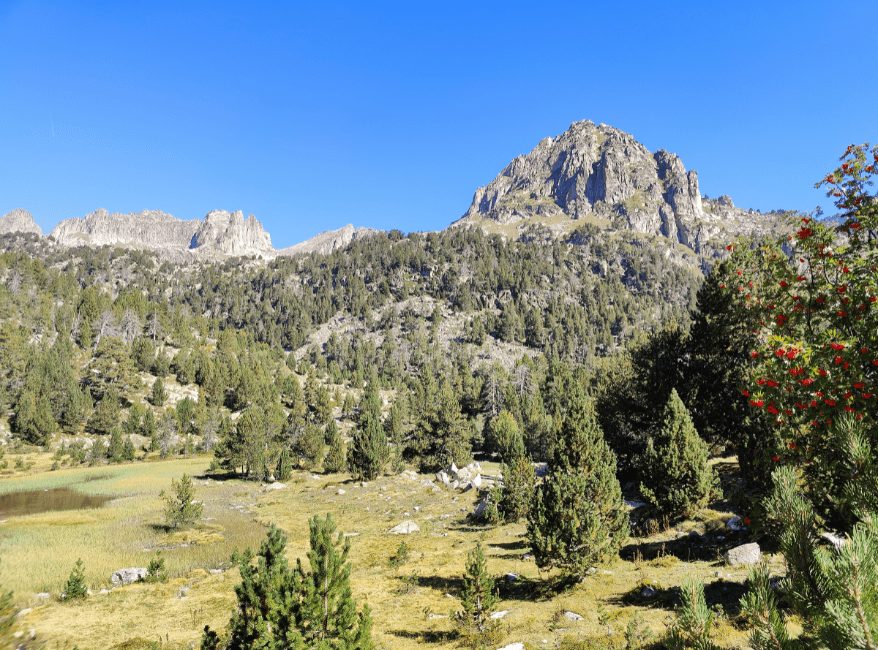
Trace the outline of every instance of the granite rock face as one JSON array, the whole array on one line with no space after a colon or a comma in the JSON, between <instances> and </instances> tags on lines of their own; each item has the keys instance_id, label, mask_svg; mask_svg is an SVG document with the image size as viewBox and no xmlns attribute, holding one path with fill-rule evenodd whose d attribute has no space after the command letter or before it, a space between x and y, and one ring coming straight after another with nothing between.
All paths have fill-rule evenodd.
<instances>
[{"instance_id":1,"label":"granite rock face","mask_svg":"<svg viewBox=\"0 0 878 650\"><path fill-rule=\"evenodd\" d=\"M8 213L0 218L0 235L14 232L35 234L41 237L43 234L41 229L35 222L32 216L28 211L21 209L17 209Z\"/></svg>"},{"instance_id":2,"label":"granite rock face","mask_svg":"<svg viewBox=\"0 0 878 650\"><path fill-rule=\"evenodd\" d=\"M207 214L203 221L196 219L185 221L160 211L144 211L134 214L110 213L102 208L82 219L75 218L62 221L50 233L57 243L67 246L88 245L111 245L167 251L188 251L196 255L215 256L231 256L260 255L271 258L275 255L269 235L253 214L244 219L242 211L231 212L215 210Z\"/></svg>"},{"instance_id":3,"label":"granite rock face","mask_svg":"<svg viewBox=\"0 0 878 650\"><path fill-rule=\"evenodd\" d=\"M82 218L73 218L62 221L50 233L57 243L67 246L90 245L116 245L127 247L160 249L165 248L189 248L191 241L202 223L198 220L183 221L160 211L149 211L145 210L135 214L110 213L104 209L100 209Z\"/></svg>"},{"instance_id":4,"label":"granite rock face","mask_svg":"<svg viewBox=\"0 0 878 650\"><path fill-rule=\"evenodd\" d=\"M721 243L739 234L758 234L770 232L777 224L777 215L737 209L726 196L711 202L700 195L697 171L687 171L678 156L665 150L652 153L630 135L607 125L583 121L573 123L567 131L556 138L544 138L529 154L517 156L488 186L477 188L469 210L455 225L475 224L480 220L488 219L504 225L559 216L574 220L589 217L600 220L608 227L662 236L685 245L700 254L713 254Z\"/></svg>"},{"instance_id":5,"label":"granite rock face","mask_svg":"<svg viewBox=\"0 0 878 650\"><path fill-rule=\"evenodd\" d=\"M236 256L253 255L274 256L274 249L271 243L270 235L265 231L261 223L252 214L245 220L241 211L236 211L232 213L222 210L214 210L207 214L204 220L192 239L190 247L194 249L205 248L212 248L226 255Z\"/></svg>"},{"instance_id":6,"label":"granite rock face","mask_svg":"<svg viewBox=\"0 0 878 650\"><path fill-rule=\"evenodd\" d=\"M337 249L345 247L353 241L367 236L376 233L376 230L369 228L356 228L349 224L340 229L323 232L310 239L290 247L276 251L276 256L288 256L313 253L327 255Z\"/></svg>"}]
</instances>

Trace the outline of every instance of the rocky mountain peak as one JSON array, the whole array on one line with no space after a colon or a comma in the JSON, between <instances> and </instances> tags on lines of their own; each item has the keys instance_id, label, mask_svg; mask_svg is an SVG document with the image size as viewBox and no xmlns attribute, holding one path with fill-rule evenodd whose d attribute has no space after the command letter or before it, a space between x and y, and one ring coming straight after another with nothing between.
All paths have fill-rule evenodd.
<instances>
[{"instance_id":1,"label":"rocky mountain peak","mask_svg":"<svg viewBox=\"0 0 878 650\"><path fill-rule=\"evenodd\" d=\"M253 255L274 256L274 249L271 242L270 236L252 213L245 219L241 210L230 213L224 210L213 210L207 214L199 229L192 239L190 247L194 249L207 248L213 248L226 255Z\"/></svg>"},{"instance_id":2,"label":"rocky mountain peak","mask_svg":"<svg viewBox=\"0 0 878 650\"><path fill-rule=\"evenodd\" d=\"M503 225L541 221L552 217L573 220L586 219L613 229L624 229L663 236L683 244L702 254L715 254L720 240L740 234L772 229L776 219L757 212L741 210L729 204L713 202L707 210L700 194L697 171L688 171L678 156L663 149L652 153L631 135L608 125L582 121L573 123L562 135L542 139L530 153L518 156L488 185L477 189L467 213L455 224L476 224L481 220L490 220Z\"/></svg>"},{"instance_id":3,"label":"rocky mountain peak","mask_svg":"<svg viewBox=\"0 0 878 650\"><path fill-rule=\"evenodd\" d=\"M36 234L41 237L43 235L41 228L37 225L32 216L28 211L21 209L15 209L0 218L0 234L14 233L15 232Z\"/></svg>"}]
</instances>

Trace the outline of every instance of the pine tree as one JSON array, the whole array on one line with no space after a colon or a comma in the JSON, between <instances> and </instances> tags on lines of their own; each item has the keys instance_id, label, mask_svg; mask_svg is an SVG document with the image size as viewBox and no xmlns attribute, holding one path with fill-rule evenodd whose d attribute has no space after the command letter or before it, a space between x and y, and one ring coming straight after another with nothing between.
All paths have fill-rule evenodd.
<instances>
[{"instance_id":1,"label":"pine tree","mask_svg":"<svg viewBox=\"0 0 878 650\"><path fill-rule=\"evenodd\" d=\"M640 462L642 481L640 489L644 497L653 507L659 515L666 515L672 520L690 516L707 505L718 484L717 476L708 464L708 449L706 443L699 437L686 408L673 388L670 397L665 407L661 429L655 437L648 440L646 449Z\"/></svg>"},{"instance_id":2,"label":"pine tree","mask_svg":"<svg viewBox=\"0 0 878 650\"><path fill-rule=\"evenodd\" d=\"M670 650L721 650L718 646L711 641L716 614L707 607L704 592L704 583L694 577L687 577L683 582L680 595L681 599L681 604L677 612L676 620L669 630L667 637L664 641L664 647Z\"/></svg>"},{"instance_id":3,"label":"pine tree","mask_svg":"<svg viewBox=\"0 0 878 650\"><path fill-rule=\"evenodd\" d=\"M103 397L88 420L87 425L87 429L97 434L105 435L110 433L118 426L120 411L120 406L118 394L112 388L104 393Z\"/></svg>"},{"instance_id":4,"label":"pine tree","mask_svg":"<svg viewBox=\"0 0 878 650\"><path fill-rule=\"evenodd\" d=\"M348 469L355 480L372 480L381 475L390 456L390 450L384 430L380 422L369 410L361 418L357 428L354 433L352 444L347 454Z\"/></svg>"},{"instance_id":5,"label":"pine tree","mask_svg":"<svg viewBox=\"0 0 878 650\"><path fill-rule=\"evenodd\" d=\"M471 461L472 428L462 413L460 405L450 383L446 379L438 391L435 404L430 404L427 408L427 412L418 425L413 446L420 457L421 470L432 471L447 468L453 462L462 467Z\"/></svg>"},{"instance_id":6,"label":"pine tree","mask_svg":"<svg viewBox=\"0 0 878 650\"><path fill-rule=\"evenodd\" d=\"M295 443L295 450L299 458L299 464L306 469L312 468L319 463L323 457L324 449L324 435L322 431L311 422L305 422L302 432Z\"/></svg>"},{"instance_id":7,"label":"pine tree","mask_svg":"<svg viewBox=\"0 0 878 650\"><path fill-rule=\"evenodd\" d=\"M337 427L334 421L330 421L326 428L326 441L329 448L328 452L323 462L323 468L326 473L337 473L343 471L347 465L347 461L345 448Z\"/></svg>"},{"instance_id":8,"label":"pine tree","mask_svg":"<svg viewBox=\"0 0 878 650\"><path fill-rule=\"evenodd\" d=\"M111 462L120 463L123 459L123 442L120 428L118 426L113 429L109 442L107 452L107 457Z\"/></svg>"},{"instance_id":9,"label":"pine tree","mask_svg":"<svg viewBox=\"0 0 878 650\"><path fill-rule=\"evenodd\" d=\"M494 630L498 623L490 618L498 600L495 590L495 579L487 570L487 562L480 542L477 542L475 548L468 554L461 596L462 611L456 613L455 618L464 633L474 645L478 645L479 637Z\"/></svg>"},{"instance_id":10,"label":"pine tree","mask_svg":"<svg viewBox=\"0 0 878 650\"><path fill-rule=\"evenodd\" d=\"M800 618L804 628L803 634L793 642L789 640L784 619L768 582L767 568L758 566L749 571L750 591L741 601L743 615L755 626L750 643L758 650L784 650L816 644L839 650L856 650L878 646L878 454L868 441L868 433L862 421L847 417L835 422L827 442L841 453L844 469L852 479L836 497L848 504L855 523L841 546L831 550L819 546L819 519L798 473L791 467L781 467L772 473L773 491L763 504L766 529L777 531L780 549L787 563L787 575L780 585L781 594Z\"/></svg>"},{"instance_id":11,"label":"pine tree","mask_svg":"<svg viewBox=\"0 0 878 650\"><path fill-rule=\"evenodd\" d=\"M559 567L568 577L583 578L588 568L617 552L628 537L628 517L617 478L615 458L605 441L596 419L592 402L584 393L578 383L574 383L570 393L569 405L544 483L536 488L529 516L527 535L538 567Z\"/></svg>"},{"instance_id":12,"label":"pine tree","mask_svg":"<svg viewBox=\"0 0 878 650\"><path fill-rule=\"evenodd\" d=\"M135 458L135 447L132 440L130 435L127 436L123 445L122 452L122 460L129 462L133 461Z\"/></svg>"},{"instance_id":13,"label":"pine tree","mask_svg":"<svg viewBox=\"0 0 878 650\"><path fill-rule=\"evenodd\" d=\"M287 447L283 447L278 457L277 465L274 473L276 481L286 481L291 477L293 465L292 460L292 455Z\"/></svg>"},{"instance_id":14,"label":"pine tree","mask_svg":"<svg viewBox=\"0 0 878 650\"><path fill-rule=\"evenodd\" d=\"M72 570L64 589L63 596L64 600L76 600L88 598L88 591L85 582L83 563L80 557L77 561L73 570Z\"/></svg>"},{"instance_id":15,"label":"pine tree","mask_svg":"<svg viewBox=\"0 0 878 650\"><path fill-rule=\"evenodd\" d=\"M336 528L329 514L324 521L317 515L309 522L311 547L308 556L311 572L306 572L300 559L292 568L285 557L286 537L273 525L261 545L256 566L252 564L253 554L248 550L235 559L241 573L241 583L235 588L239 607L230 622L225 638L206 627L201 646L201 650L299 650L307 647L323 650L372 650L371 619L368 606L357 612L350 588L351 564L346 564L351 542L339 533L336 543L331 540Z\"/></svg>"},{"instance_id":16,"label":"pine tree","mask_svg":"<svg viewBox=\"0 0 878 650\"><path fill-rule=\"evenodd\" d=\"M522 447L522 451L511 458L508 464L502 464L503 486L501 496L497 507L506 522L516 522L520 519L528 516L536 485L535 469L529 459L524 453Z\"/></svg>"},{"instance_id":17,"label":"pine tree","mask_svg":"<svg viewBox=\"0 0 878 650\"><path fill-rule=\"evenodd\" d=\"M394 475L399 474L405 469L405 465L403 457L404 447L404 442L402 428L402 418L400 410L397 404L392 404L386 424L387 434L393 447L391 462L391 470Z\"/></svg>"},{"instance_id":18,"label":"pine tree","mask_svg":"<svg viewBox=\"0 0 878 650\"><path fill-rule=\"evenodd\" d=\"M190 477L185 473L179 481L172 479L172 490L173 494L162 491L159 496L164 499L166 504L165 511L165 519L168 527L176 528L193 524L200 519L203 511L203 503L195 500L195 490Z\"/></svg>"},{"instance_id":19,"label":"pine tree","mask_svg":"<svg viewBox=\"0 0 878 650\"><path fill-rule=\"evenodd\" d=\"M161 408L164 404L167 397L163 382L161 377L157 377L153 384L150 397L150 401L155 407Z\"/></svg>"}]
</instances>

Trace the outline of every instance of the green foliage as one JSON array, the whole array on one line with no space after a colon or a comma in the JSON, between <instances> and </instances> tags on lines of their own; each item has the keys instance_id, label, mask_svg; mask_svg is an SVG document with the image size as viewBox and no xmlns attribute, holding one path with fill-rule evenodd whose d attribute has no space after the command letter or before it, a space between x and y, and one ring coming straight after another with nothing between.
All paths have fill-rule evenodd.
<instances>
[{"instance_id":1,"label":"green foliage","mask_svg":"<svg viewBox=\"0 0 878 650\"><path fill-rule=\"evenodd\" d=\"M287 447L283 447L278 457L278 460L274 475L277 481L287 481L292 475L292 470L293 468L292 455Z\"/></svg>"},{"instance_id":2,"label":"green foliage","mask_svg":"<svg viewBox=\"0 0 878 650\"><path fill-rule=\"evenodd\" d=\"M583 578L590 567L616 553L626 540L629 532L628 516L615 473L616 468L615 457L605 442L594 412L593 404L578 384L574 384L569 406L545 481L537 487L529 514L527 534L538 567L559 567L568 577Z\"/></svg>"},{"instance_id":3,"label":"green foliage","mask_svg":"<svg viewBox=\"0 0 878 650\"><path fill-rule=\"evenodd\" d=\"M300 435L297 438L294 445L295 452L299 459L300 466L309 469L319 464L323 457L324 449L324 432L311 422L307 422L302 426Z\"/></svg>"},{"instance_id":4,"label":"green foliage","mask_svg":"<svg viewBox=\"0 0 878 650\"><path fill-rule=\"evenodd\" d=\"M80 557L77 561L66 583L63 593L63 600L81 600L87 598L88 592L86 585L82 560Z\"/></svg>"},{"instance_id":5,"label":"green foliage","mask_svg":"<svg viewBox=\"0 0 878 650\"><path fill-rule=\"evenodd\" d=\"M525 454L521 452L511 458L508 464L502 465L503 482L502 495L498 503L498 509L506 522L516 522L528 516L536 487L536 480L534 467Z\"/></svg>"},{"instance_id":6,"label":"green foliage","mask_svg":"<svg viewBox=\"0 0 878 650\"><path fill-rule=\"evenodd\" d=\"M157 552L155 556L151 558L148 566L146 576L142 580L143 582L154 583L165 582L168 578L168 574L165 565L165 561L160 552Z\"/></svg>"},{"instance_id":7,"label":"green foliage","mask_svg":"<svg viewBox=\"0 0 878 650\"><path fill-rule=\"evenodd\" d=\"M402 540L395 554L389 558L388 565L392 568L396 568L406 563L410 560L411 550L405 540Z\"/></svg>"},{"instance_id":8,"label":"green foliage","mask_svg":"<svg viewBox=\"0 0 878 650\"><path fill-rule=\"evenodd\" d=\"M159 496L165 500L165 521L168 527L175 528L192 525L201 518L203 510L203 502L195 501L195 490L190 477L186 473L179 481L172 479L172 493L161 492Z\"/></svg>"},{"instance_id":9,"label":"green foliage","mask_svg":"<svg viewBox=\"0 0 878 650\"><path fill-rule=\"evenodd\" d=\"M434 400L430 400L416 430L413 448L420 458L421 470L426 471L435 471L448 467L453 462L462 467L471 462L471 442L473 433L471 425L467 422L451 384L444 380Z\"/></svg>"},{"instance_id":10,"label":"green foliage","mask_svg":"<svg viewBox=\"0 0 878 650\"><path fill-rule=\"evenodd\" d=\"M496 607L498 599L495 589L495 578L487 571L487 561L480 542L477 542L475 548L468 554L463 584L460 595L462 610L455 613L455 618L467 642L474 647L478 646L480 641L491 639L499 626L499 621L492 620L490 616Z\"/></svg>"},{"instance_id":11,"label":"green foliage","mask_svg":"<svg viewBox=\"0 0 878 650\"><path fill-rule=\"evenodd\" d=\"M328 513L325 521L316 515L310 522L310 549L308 556L311 571L307 572L299 559L295 567L290 566L285 557L286 538L274 525L261 545L256 566L252 565L253 554L248 550L236 559L241 575L241 583L235 587L238 607L224 636L206 627L201 646L202 650L251 650L256 647L265 650L282 650L312 648L323 650L372 650L371 619L367 605L358 613L351 594L350 579L351 565L346 562L351 543L340 532L335 542L332 538L336 527Z\"/></svg>"},{"instance_id":12,"label":"green foliage","mask_svg":"<svg viewBox=\"0 0 878 650\"><path fill-rule=\"evenodd\" d=\"M326 429L327 444L329 448L326 456L323 462L323 468L326 473L337 473L343 471L347 466L347 456L343 441L336 425L334 421L330 421Z\"/></svg>"},{"instance_id":13,"label":"green foliage","mask_svg":"<svg viewBox=\"0 0 878 650\"><path fill-rule=\"evenodd\" d=\"M873 396L878 392L878 367L874 362L878 339L875 323L878 295L878 276L875 272L875 232L878 227L878 196L867 191L878 172L878 146L870 150L867 144L847 147L841 166L817 184L826 187L841 212L835 222L820 222L819 214L799 217L782 238L755 243L741 241L734 247L725 291L733 296L736 315L755 335L751 340L752 367L746 388L754 411L764 412L777 433L750 451L769 465L774 457L802 468L806 475L805 488L819 515L837 527L849 522L849 516L835 499L852 479L840 471L840 451L829 443L826 433L841 416L850 411L870 424L867 434L872 444L878 442Z\"/></svg>"},{"instance_id":14,"label":"green foliage","mask_svg":"<svg viewBox=\"0 0 878 650\"><path fill-rule=\"evenodd\" d=\"M153 405L159 408L163 407L166 400L167 396L161 376L158 376L154 382L151 390L150 401Z\"/></svg>"},{"instance_id":15,"label":"green foliage","mask_svg":"<svg viewBox=\"0 0 878 650\"><path fill-rule=\"evenodd\" d=\"M503 410L498 415L490 421L486 438L488 449L496 452L504 462L508 462L518 455L524 453L524 442L518 422L514 416L507 410Z\"/></svg>"},{"instance_id":16,"label":"green foliage","mask_svg":"<svg viewBox=\"0 0 878 650\"><path fill-rule=\"evenodd\" d=\"M104 435L110 434L117 426L119 422L121 409L119 401L119 397L115 390L110 389L104 393L103 397L88 420L86 427L90 431L97 434Z\"/></svg>"},{"instance_id":17,"label":"green foliage","mask_svg":"<svg viewBox=\"0 0 878 650\"><path fill-rule=\"evenodd\" d=\"M711 641L717 613L709 609L706 603L704 593L704 583L692 576L683 580L680 596L681 604L677 612L676 620L672 626L663 642L665 647L669 650L721 650L718 646Z\"/></svg>"},{"instance_id":18,"label":"green foliage","mask_svg":"<svg viewBox=\"0 0 878 650\"><path fill-rule=\"evenodd\" d=\"M648 440L646 449L641 460L641 492L659 516L666 516L672 520L693 515L697 510L706 506L718 487L718 480L713 469L709 466L707 444L699 437L686 408L674 388L665 407L661 428L656 436Z\"/></svg>"},{"instance_id":19,"label":"green foliage","mask_svg":"<svg viewBox=\"0 0 878 650\"><path fill-rule=\"evenodd\" d=\"M107 457L112 462L121 463L123 460L124 447L120 428L117 425L112 431L107 450Z\"/></svg>"},{"instance_id":20,"label":"green foliage","mask_svg":"<svg viewBox=\"0 0 878 650\"><path fill-rule=\"evenodd\" d=\"M838 496L850 504L851 514L858 520L840 548L830 550L819 547L819 518L800 479L802 475L791 466L779 467L772 475L774 489L764 504L767 530L777 531L780 549L787 563L787 578L780 584L783 595L803 621L804 633L795 643L817 643L842 650L869 647L878 635L878 493L878 458L866 435L862 421L848 416L834 427L829 442L843 453L846 469L853 479ZM752 572L750 592L742 599L742 610L755 627L751 640L757 650L782 647L775 640L787 642L786 626L771 590L767 588L767 570L759 568Z\"/></svg>"},{"instance_id":21,"label":"green foliage","mask_svg":"<svg viewBox=\"0 0 878 650\"><path fill-rule=\"evenodd\" d=\"M14 625L16 617L19 611L14 602L14 595L12 591L5 591L0 588L0 647L13 647L13 640L14 638L12 629Z\"/></svg>"},{"instance_id":22,"label":"green foliage","mask_svg":"<svg viewBox=\"0 0 878 650\"><path fill-rule=\"evenodd\" d=\"M390 451L385 432L381 424L371 411L365 411L361 417L357 428L355 429L352 442L347 454L348 469L355 480L372 480L380 476L390 457Z\"/></svg>"}]
</instances>

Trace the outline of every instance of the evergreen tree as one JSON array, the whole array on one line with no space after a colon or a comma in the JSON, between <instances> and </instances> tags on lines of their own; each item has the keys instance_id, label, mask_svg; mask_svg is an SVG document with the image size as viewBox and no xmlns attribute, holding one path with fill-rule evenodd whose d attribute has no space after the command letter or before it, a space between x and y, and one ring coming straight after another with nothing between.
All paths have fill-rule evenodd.
<instances>
[{"instance_id":1,"label":"evergreen tree","mask_svg":"<svg viewBox=\"0 0 878 650\"><path fill-rule=\"evenodd\" d=\"M355 480L372 480L381 475L390 456L390 450L384 430L380 422L368 409L361 418L353 437L352 443L347 455L348 469Z\"/></svg>"},{"instance_id":2,"label":"evergreen tree","mask_svg":"<svg viewBox=\"0 0 878 650\"><path fill-rule=\"evenodd\" d=\"M311 422L305 422L301 435L296 440L294 447L299 459L300 466L309 469L320 463L324 452L324 433L316 426Z\"/></svg>"},{"instance_id":3,"label":"evergreen tree","mask_svg":"<svg viewBox=\"0 0 878 650\"><path fill-rule=\"evenodd\" d=\"M536 485L535 471L533 465L524 453L523 450L511 458L507 464L502 464L503 486L500 499L497 507L506 522L516 522L520 519L528 516Z\"/></svg>"},{"instance_id":4,"label":"evergreen tree","mask_svg":"<svg viewBox=\"0 0 878 650\"><path fill-rule=\"evenodd\" d=\"M167 526L174 528L191 525L200 519L203 511L203 502L195 501L195 490L190 477L186 474L178 481L172 479L172 493L161 492L160 496L165 502L165 518Z\"/></svg>"},{"instance_id":5,"label":"evergreen tree","mask_svg":"<svg viewBox=\"0 0 878 650\"><path fill-rule=\"evenodd\" d=\"M111 433L119 423L120 407L118 394L114 390L110 389L104 393L104 395L92 414L87 423L87 429L94 433L104 435Z\"/></svg>"},{"instance_id":6,"label":"evergreen tree","mask_svg":"<svg viewBox=\"0 0 878 650\"><path fill-rule=\"evenodd\" d=\"M123 445L122 452L122 460L129 462L133 461L135 458L135 447L130 436L131 435L127 436Z\"/></svg>"},{"instance_id":7,"label":"evergreen tree","mask_svg":"<svg viewBox=\"0 0 878 650\"><path fill-rule=\"evenodd\" d=\"M206 627L200 650L297 650L307 648L323 650L372 650L371 619L368 606L357 612L350 588L350 563L346 564L351 542L339 533L337 542L333 542L334 524L329 513L324 521L317 515L309 522L311 550L308 554L311 572L306 572L300 559L292 568L285 557L286 537L273 525L261 546L256 565L252 565L253 553L248 550L236 559L241 575L241 583L235 587L238 606L224 637Z\"/></svg>"},{"instance_id":8,"label":"evergreen tree","mask_svg":"<svg viewBox=\"0 0 878 650\"><path fill-rule=\"evenodd\" d=\"M83 563L80 557L77 561L74 568L71 572L64 589L63 596L63 600L78 600L87 598L88 592L85 582Z\"/></svg>"},{"instance_id":9,"label":"evergreen tree","mask_svg":"<svg viewBox=\"0 0 878 650\"><path fill-rule=\"evenodd\" d=\"M167 397L162 379L160 376L154 381L150 396L150 402L155 406L159 408L163 407Z\"/></svg>"},{"instance_id":10,"label":"evergreen tree","mask_svg":"<svg viewBox=\"0 0 878 650\"><path fill-rule=\"evenodd\" d=\"M573 385L568 408L544 483L536 488L529 515L527 534L538 567L559 567L568 577L583 578L588 568L617 552L626 540L629 530L628 517L617 478L615 458L605 441L596 419L592 402L577 382Z\"/></svg>"},{"instance_id":11,"label":"evergreen tree","mask_svg":"<svg viewBox=\"0 0 878 650\"><path fill-rule=\"evenodd\" d=\"M235 472L238 467L242 467L242 473L246 473L246 464L244 452L245 442L241 436L238 428L234 425L229 417L225 416L222 420L217 434L219 439L218 445L214 448L214 457L219 461L221 468Z\"/></svg>"},{"instance_id":12,"label":"evergreen tree","mask_svg":"<svg viewBox=\"0 0 878 650\"><path fill-rule=\"evenodd\" d=\"M343 442L334 421L330 421L326 429L327 444L329 448L328 452L323 462L323 468L326 473L337 473L343 471L347 465L347 460L346 453Z\"/></svg>"},{"instance_id":13,"label":"evergreen tree","mask_svg":"<svg viewBox=\"0 0 878 650\"><path fill-rule=\"evenodd\" d=\"M455 617L465 634L473 641L477 641L479 637L497 627L498 622L490 618L498 600L495 590L495 579L487 570L487 561L479 541L475 548L468 554L461 596L462 611L457 612Z\"/></svg>"},{"instance_id":14,"label":"evergreen tree","mask_svg":"<svg viewBox=\"0 0 878 650\"><path fill-rule=\"evenodd\" d=\"M400 474L405 468L405 464L403 458L404 448L404 444L402 428L402 416L398 406L395 402L391 407L389 415L385 424L387 431L387 435L391 441L392 447L391 470L393 474Z\"/></svg>"},{"instance_id":15,"label":"evergreen tree","mask_svg":"<svg viewBox=\"0 0 878 650\"><path fill-rule=\"evenodd\" d=\"M818 645L839 650L851 650L875 647L878 636L878 495L878 454L868 440L869 430L859 419L844 417L834 425L826 442L842 454L842 469L853 479L833 497L847 504L855 523L840 546L830 550L818 545L821 522L801 480L804 473L785 465L772 473L773 491L763 504L767 529L775 531L787 565L787 575L780 585L780 593L800 618L805 632L792 642L786 630L786 623L770 586L767 567L759 566L749 569L750 591L741 601L743 615L755 626L750 643L758 650L787 650Z\"/></svg>"},{"instance_id":16,"label":"evergreen tree","mask_svg":"<svg viewBox=\"0 0 878 650\"><path fill-rule=\"evenodd\" d=\"M416 431L413 447L420 457L421 469L427 471L434 471L448 467L453 462L462 467L471 461L471 452L472 428L464 416L450 383L446 379L439 390L435 404L430 404Z\"/></svg>"},{"instance_id":17,"label":"evergreen tree","mask_svg":"<svg viewBox=\"0 0 878 650\"><path fill-rule=\"evenodd\" d=\"M292 456L288 448L284 446L279 455L277 465L274 473L276 481L286 481L292 476Z\"/></svg>"},{"instance_id":18,"label":"evergreen tree","mask_svg":"<svg viewBox=\"0 0 878 650\"><path fill-rule=\"evenodd\" d=\"M113 428L109 442L107 452L107 457L111 462L120 463L123 459L123 442L120 428L117 426Z\"/></svg>"},{"instance_id":19,"label":"evergreen tree","mask_svg":"<svg viewBox=\"0 0 878 650\"><path fill-rule=\"evenodd\" d=\"M707 505L718 484L718 480L712 468L708 464L708 449L706 443L699 437L686 408L673 388L670 397L665 407L661 429L655 437L649 439L641 461L641 475L643 479L640 489L644 497L653 507L659 515L666 515L672 520L690 516Z\"/></svg>"}]
</instances>

